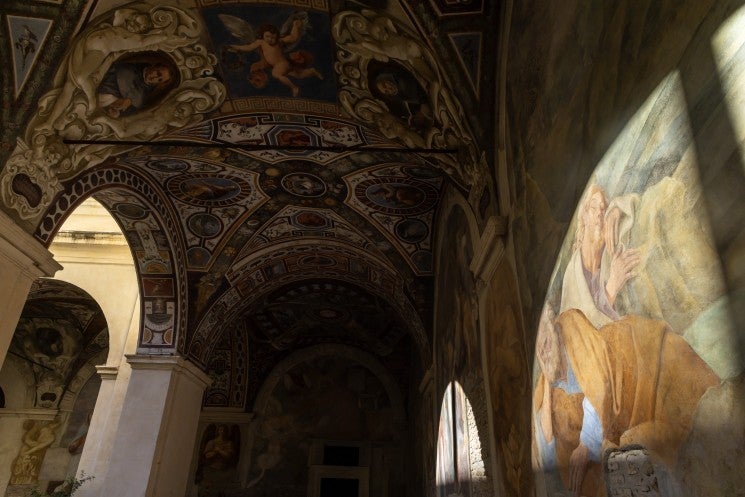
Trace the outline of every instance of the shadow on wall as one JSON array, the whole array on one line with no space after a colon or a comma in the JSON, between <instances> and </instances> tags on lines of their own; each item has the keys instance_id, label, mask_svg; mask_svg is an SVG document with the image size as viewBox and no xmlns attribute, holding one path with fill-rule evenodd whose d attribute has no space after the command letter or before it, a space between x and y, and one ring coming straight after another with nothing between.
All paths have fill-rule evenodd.
<instances>
[{"instance_id":1,"label":"shadow on wall","mask_svg":"<svg viewBox=\"0 0 745 497\"><path fill-rule=\"evenodd\" d=\"M715 13L705 18L697 38L693 39L680 70L667 75L629 122L597 165L576 212L558 258L538 327L533 394L533 464L539 496L572 493L589 496L645 491L647 495L733 495L745 486L745 477L739 469L745 466L745 383L743 353L743 270L736 265L744 251L743 240L745 185L740 145L745 139L745 114L741 103L745 89L745 9L739 9L724 23Z\"/></svg>"}]
</instances>

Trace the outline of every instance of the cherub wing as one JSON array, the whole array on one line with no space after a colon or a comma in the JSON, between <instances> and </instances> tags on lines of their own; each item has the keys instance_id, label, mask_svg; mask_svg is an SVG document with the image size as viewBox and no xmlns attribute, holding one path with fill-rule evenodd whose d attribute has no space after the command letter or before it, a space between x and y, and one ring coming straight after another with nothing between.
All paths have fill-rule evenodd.
<instances>
[{"instance_id":1,"label":"cherub wing","mask_svg":"<svg viewBox=\"0 0 745 497\"><path fill-rule=\"evenodd\" d=\"M223 23L231 35L247 43L254 41L256 37L252 26L246 21L240 18L231 15L223 14L218 14L218 17Z\"/></svg>"},{"instance_id":2,"label":"cherub wing","mask_svg":"<svg viewBox=\"0 0 745 497\"><path fill-rule=\"evenodd\" d=\"M307 31L308 32L311 28L310 20L308 13L304 11L294 11L283 24L280 30L280 36L285 37L291 33L294 21L299 20L301 21L299 35L296 41L285 46L284 51L290 51L295 49Z\"/></svg>"}]
</instances>

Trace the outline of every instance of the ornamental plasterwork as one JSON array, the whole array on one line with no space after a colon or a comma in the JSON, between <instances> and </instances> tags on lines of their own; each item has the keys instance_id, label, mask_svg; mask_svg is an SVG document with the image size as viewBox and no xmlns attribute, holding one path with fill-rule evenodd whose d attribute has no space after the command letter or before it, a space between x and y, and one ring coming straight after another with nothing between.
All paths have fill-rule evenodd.
<instances>
[{"instance_id":1,"label":"ornamental plasterwork","mask_svg":"<svg viewBox=\"0 0 745 497\"><path fill-rule=\"evenodd\" d=\"M469 185L476 183L482 174L480 162L461 107L445 84L442 73L432 53L415 33L390 18L369 10L364 10L360 13L348 11L336 15L332 22L332 34L338 45L336 68L340 86L339 99L342 106L352 117L377 129L388 139L400 139L407 147L438 148L459 148L458 154L438 156L440 168L452 177ZM399 91L397 97L405 107L415 106L424 110L407 121L393 107L396 102L380 98L381 88L376 96L376 85L380 85L380 73L387 70L403 84L420 87L425 95L413 96L415 90Z\"/></svg>"},{"instance_id":2,"label":"ornamental plasterwork","mask_svg":"<svg viewBox=\"0 0 745 497\"><path fill-rule=\"evenodd\" d=\"M61 188L60 182L105 160L116 151L115 146L99 144L69 145L63 140L149 140L170 130L183 127L201 120L203 114L217 108L224 98L225 87L213 77L216 59L200 42L202 27L194 14L175 7L135 3L119 9L96 21L76 38L62 61L54 79L53 88L40 99L38 109L7 163L0 179L0 194L5 205L15 210L23 220L37 221ZM137 70L145 73L155 67L168 66L167 85L160 84L160 93L149 99L150 85L142 101L129 101L126 107L106 93L105 85L124 71L123 66L142 68ZM139 79L147 80L147 74Z\"/></svg>"}]
</instances>

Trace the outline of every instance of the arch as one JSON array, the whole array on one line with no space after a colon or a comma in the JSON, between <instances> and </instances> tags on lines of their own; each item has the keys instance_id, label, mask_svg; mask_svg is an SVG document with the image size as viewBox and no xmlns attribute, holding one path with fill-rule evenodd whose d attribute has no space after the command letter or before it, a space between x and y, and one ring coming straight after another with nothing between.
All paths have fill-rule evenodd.
<instances>
[{"instance_id":1,"label":"arch","mask_svg":"<svg viewBox=\"0 0 745 497\"><path fill-rule=\"evenodd\" d=\"M448 215L440 225L436 253L433 332L433 356L432 361L436 369L436 389L441 391L448 382L459 379L455 372L455 364L459 365L459 374L463 373L463 367L474 367L474 361L480 365L480 341L478 321L478 298L475 286L475 280L469 266L473 255L474 243L473 232L477 233L475 218L471 217L472 223L468 222L467 211L457 204L444 211ZM449 373L443 372L445 357L444 352L453 355L448 362ZM452 339L444 335L447 327L453 333Z\"/></svg>"},{"instance_id":2,"label":"arch","mask_svg":"<svg viewBox=\"0 0 745 497\"><path fill-rule=\"evenodd\" d=\"M263 383L255 399L253 412L258 416L265 414L269 403L269 398L277 384L286 373L299 364L311 361L317 358L327 356L335 356L350 359L361 364L378 377L385 389L395 413L399 416L400 421L405 420L405 407L403 397L394 378L380 362L372 355L357 348L335 344L325 344L311 347L292 353L275 367Z\"/></svg>"},{"instance_id":3,"label":"arch","mask_svg":"<svg viewBox=\"0 0 745 497\"><path fill-rule=\"evenodd\" d=\"M100 363L117 364L125 351L125 345L130 334L136 333L139 326L139 283L131 250L119 226L106 208L89 196L73 208L54 237L50 246L57 260L63 263L63 270L56 273L54 279L73 284L87 292L101 307L107 323L109 339L109 354Z\"/></svg>"},{"instance_id":4,"label":"arch","mask_svg":"<svg viewBox=\"0 0 745 497\"><path fill-rule=\"evenodd\" d=\"M486 468L484 453L488 453L488 444L482 444L484 430L479 428L473 407L461 384L455 381L447 385L443 394L440 411L436 449L436 495L444 497L451 495L482 496L491 495L491 485Z\"/></svg>"},{"instance_id":5,"label":"arch","mask_svg":"<svg viewBox=\"0 0 745 497\"><path fill-rule=\"evenodd\" d=\"M165 350L184 350L188 311L188 295L183 235L176 221L178 217L156 180L147 175L123 165L107 163L87 170L63 185L63 191L49 207L37 226L34 236L45 244L50 244L53 236L60 229L62 222L87 198L94 196L105 206L124 232L129 233L131 239L139 239L145 244L144 236L153 240L152 231L160 233L159 238L167 241L163 251L155 240L144 247L142 257L161 260L166 273L156 277L170 280L168 285L172 290L172 296L166 299L147 294L146 289L147 271L134 249L130 246L140 288L140 324L138 349L161 354ZM122 215L114 212L113 208L116 204L116 196L123 195L135 200L140 205L144 206L145 218L148 222L139 227ZM149 326L149 316L159 312L171 315L170 338L167 330L161 334L157 325ZM147 338L150 327L157 331L149 336L163 336L160 341L152 340L149 344ZM116 362L120 357L111 357Z\"/></svg>"},{"instance_id":6,"label":"arch","mask_svg":"<svg viewBox=\"0 0 745 497\"><path fill-rule=\"evenodd\" d=\"M29 363L9 353L0 370L0 385L5 393L5 407L9 409L23 409L31 406L35 397L35 384L34 375Z\"/></svg>"},{"instance_id":7,"label":"arch","mask_svg":"<svg viewBox=\"0 0 745 497\"><path fill-rule=\"evenodd\" d=\"M322 243L298 245L291 241L277 244L262 250L255 256L246 257L225 275L233 286L220 296L200 320L188 346L188 355L199 363L203 364L226 325L235 319L251 305L279 287L305 280L317 278L347 282L357 285L389 303L398 313L402 322L407 326L417 346L420 357L424 364L429 362L431 346L420 316L406 293L402 279L386 264L372 257L365 251L345 243L326 241ZM287 254L303 254L314 255L342 256L365 261L369 266L363 275L348 271L333 271L327 268L313 271L305 269L299 273L290 272L268 280L260 272L262 267L269 266Z\"/></svg>"}]
</instances>

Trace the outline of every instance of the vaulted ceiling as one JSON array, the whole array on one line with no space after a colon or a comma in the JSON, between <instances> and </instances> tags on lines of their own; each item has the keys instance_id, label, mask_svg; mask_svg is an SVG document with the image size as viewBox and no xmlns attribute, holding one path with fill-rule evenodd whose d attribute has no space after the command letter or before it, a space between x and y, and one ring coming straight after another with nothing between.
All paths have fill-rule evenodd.
<instances>
[{"instance_id":1,"label":"vaulted ceiling","mask_svg":"<svg viewBox=\"0 0 745 497\"><path fill-rule=\"evenodd\" d=\"M179 351L209 370L217 380L210 395L214 405L244 405L247 354L264 375L285 352L316 343L354 344L383 358L413 353L425 364L431 359L432 285L434 244L438 207L445 191L451 188L472 204L481 222L497 208L491 171L493 115L477 109L493 108L497 9L491 2L398 1L197 2L190 8L134 3L104 11L93 3L60 0L56 3L11 2L3 8L6 31L0 62L13 67L15 80L3 80L3 163L0 185L3 209L42 243L49 244L67 214L91 194L111 212L128 239L141 282L143 323L139 344L140 352ZM147 83L149 70L162 66L171 75L161 85ZM142 87L123 105L126 84ZM268 24L277 26L276 39L272 43Z\"/></svg>"}]
</instances>

